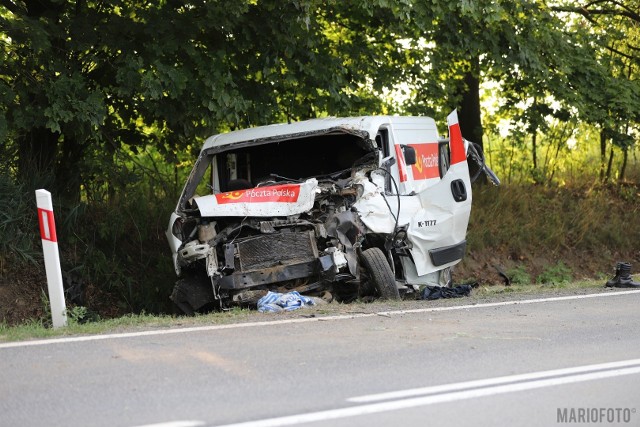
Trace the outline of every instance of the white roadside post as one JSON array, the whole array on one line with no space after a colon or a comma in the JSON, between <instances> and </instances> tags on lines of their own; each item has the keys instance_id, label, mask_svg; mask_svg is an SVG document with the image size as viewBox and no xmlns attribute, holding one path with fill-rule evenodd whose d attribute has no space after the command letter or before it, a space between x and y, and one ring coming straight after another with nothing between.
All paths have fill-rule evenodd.
<instances>
[{"instance_id":1,"label":"white roadside post","mask_svg":"<svg viewBox=\"0 0 640 427\"><path fill-rule=\"evenodd\" d=\"M43 189L35 190L38 212L38 216L43 249L49 297L53 326L55 328L67 326L67 320L62 277L55 224L52 204L51 193Z\"/></svg>"}]
</instances>

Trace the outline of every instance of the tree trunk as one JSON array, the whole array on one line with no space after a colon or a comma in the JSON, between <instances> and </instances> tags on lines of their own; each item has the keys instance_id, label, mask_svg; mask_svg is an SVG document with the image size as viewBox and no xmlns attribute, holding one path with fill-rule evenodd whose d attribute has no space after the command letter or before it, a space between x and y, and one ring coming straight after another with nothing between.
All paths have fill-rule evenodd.
<instances>
[{"instance_id":1,"label":"tree trunk","mask_svg":"<svg viewBox=\"0 0 640 427\"><path fill-rule=\"evenodd\" d=\"M537 160L537 125L535 119L532 119L529 128L531 132L532 140L532 152L533 172L534 179L536 179L536 171L538 167ZM532 110L537 110L537 97L534 97L533 103Z\"/></svg>"},{"instance_id":2,"label":"tree trunk","mask_svg":"<svg viewBox=\"0 0 640 427\"><path fill-rule=\"evenodd\" d=\"M82 182L81 175L82 177L80 164L84 156L85 146L76 140L67 137L62 141L57 166L55 170L55 177L58 191L67 201L80 202L80 189Z\"/></svg>"},{"instance_id":3,"label":"tree trunk","mask_svg":"<svg viewBox=\"0 0 640 427\"><path fill-rule=\"evenodd\" d=\"M80 175L79 165L84 149L75 140L65 139L60 132L54 132L44 127L38 127L30 130L17 140L18 149L17 168L17 173L20 179L39 187L45 186L51 191L66 198L79 199ZM65 9L65 3L52 0L26 0L24 3L26 16L31 19L50 22L52 26L59 21ZM66 52L65 39L53 31L48 36L48 41L57 51ZM43 94L33 94L33 105L41 105L41 100L37 98ZM33 74L41 74L41 69L34 69ZM48 74L43 72L40 78L47 78Z\"/></svg>"},{"instance_id":4,"label":"tree trunk","mask_svg":"<svg viewBox=\"0 0 640 427\"><path fill-rule=\"evenodd\" d=\"M612 145L610 152L609 159L606 171L605 179L604 182L608 182L611 176L612 165L614 154L613 146Z\"/></svg>"},{"instance_id":5,"label":"tree trunk","mask_svg":"<svg viewBox=\"0 0 640 427\"><path fill-rule=\"evenodd\" d=\"M35 185L51 185L55 178L55 161L58 144L59 134L53 133L49 130L45 128L34 128L23 136L19 138L18 143L19 150L18 155L18 175L22 181L32 183Z\"/></svg>"},{"instance_id":6,"label":"tree trunk","mask_svg":"<svg viewBox=\"0 0 640 427\"><path fill-rule=\"evenodd\" d=\"M532 133L532 151L533 169L534 171L538 168L537 161L537 132L534 128L534 130Z\"/></svg>"},{"instance_id":7,"label":"tree trunk","mask_svg":"<svg viewBox=\"0 0 640 427\"><path fill-rule=\"evenodd\" d=\"M620 171L620 175L617 182L621 183L624 181L624 177L625 177L628 158L628 148L626 145L623 149L623 160Z\"/></svg>"},{"instance_id":8,"label":"tree trunk","mask_svg":"<svg viewBox=\"0 0 640 427\"><path fill-rule=\"evenodd\" d=\"M464 86L461 91L462 100L461 98L459 119L461 131L464 138L479 145L483 150L483 130L481 120L480 95L479 96L480 86L479 70L480 72L479 57L472 58L472 65L471 70L466 73L464 77ZM479 168L475 162L469 162L469 168L472 176L478 172ZM485 175L480 175L478 182L487 183Z\"/></svg>"},{"instance_id":9,"label":"tree trunk","mask_svg":"<svg viewBox=\"0 0 640 427\"><path fill-rule=\"evenodd\" d=\"M606 153L606 141L607 141L605 128L603 127L600 132L600 154L601 158L600 165L600 180L604 182L605 176Z\"/></svg>"},{"instance_id":10,"label":"tree trunk","mask_svg":"<svg viewBox=\"0 0 640 427\"><path fill-rule=\"evenodd\" d=\"M46 186L49 191L62 196L67 200L78 201L80 195L81 173L79 164L83 154L83 147L73 141L61 141L60 134L45 128L35 128L19 139L18 168L18 175L21 181L30 183L35 186Z\"/></svg>"},{"instance_id":11,"label":"tree trunk","mask_svg":"<svg viewBox=\"0 0 640 427\"><path fill-rule=\"evenodd\" d=\"M481 122L480 95L479 97L480 84L479 75L479 61L476 59L472 70L466 73L464 79L464 89L462 93L462 98L460 108L460 126L462 134L464 138L478 144L482 147L483 130Z\"/></svg>"}]
</instances>

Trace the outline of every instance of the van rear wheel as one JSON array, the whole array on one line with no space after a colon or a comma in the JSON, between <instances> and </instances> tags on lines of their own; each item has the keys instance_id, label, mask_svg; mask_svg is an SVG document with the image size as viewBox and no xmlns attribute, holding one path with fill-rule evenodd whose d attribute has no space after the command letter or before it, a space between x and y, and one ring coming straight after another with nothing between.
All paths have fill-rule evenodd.
<instances>
[{"instance_id":1,"label":"van rear wheel","mask_svg":"<svg viewBox=\"0 0 640 427\"><path fill-rule=\"evenodd\" d=\"M362 254L363 265L366 270L369 282L375 290L378 296L384 299L400 299L399 291L396 285L394 274L383 252L378 248L372 248L365 250Z\"/></svg>"}]
</instances>

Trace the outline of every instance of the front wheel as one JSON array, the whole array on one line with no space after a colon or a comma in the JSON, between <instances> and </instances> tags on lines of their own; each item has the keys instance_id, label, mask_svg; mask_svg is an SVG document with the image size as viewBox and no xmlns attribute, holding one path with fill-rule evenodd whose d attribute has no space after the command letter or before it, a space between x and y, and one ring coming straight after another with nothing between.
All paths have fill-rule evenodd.
<instances>
[{"instance_id":1,"label":"front wheel","mask_svg":"<svg viewBox=\"0 0 640 427\"><path fill-rule=\"evenodd\" d=\"M394 274L383 252L378 248L371 248L366 250L362 254L362 260L368 280L375 290L378 295L383 299L400 299L399 291L396 285Z\"/></svg>"},{"instance_id":2,"label":"front wheel","mask_svg":"<svg viewBox=\"0 0 640 427\"><path fill-rule=\"evenodd\" d=\"M205 312L210 311L215 300L211 283L209 278L203 274L188 274L177 281L170 297L174 304L174 313L192 316L197 312Z\"/></svg>"}]
</instances>

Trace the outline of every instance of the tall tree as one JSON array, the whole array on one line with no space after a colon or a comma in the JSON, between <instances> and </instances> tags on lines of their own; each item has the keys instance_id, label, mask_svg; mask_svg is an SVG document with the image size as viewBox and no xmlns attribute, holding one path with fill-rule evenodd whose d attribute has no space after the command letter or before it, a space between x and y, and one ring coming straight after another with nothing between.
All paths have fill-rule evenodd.
<instances>
[{"instance_id":1,"label":"tall tree","mask_svg":"<svg viewBox=\"0 0 640 427\"><path fill-rule=\"evenodd\" d=\"M465 137L481 144L483 134L479 91L482 84L491 81L499 83L508 90L523 89L523 84L514 83L525 78L538 83L527 85L538 92L512 94L517 97L530 97L553 93L564 96L563 90L566 80L562 72L567 62L561 53L566 50L568 40L562 29L562 23L540 1L522 2L481 0L472 2L449 0L437 4L417 2L414 9L414 27L420 30L414 36L416 50L422 46L425 54L422 67L413 68L417 71L413 81L419 102L408 108L415 111L423 98L429 98L436 109L458 107L460 111L461 126Z\"/></svg>"},{"instance_id":2,"label":"tall tree","mask_svg":"<svg viewBox=\"0 0 640 427\"><path fill-rule=\"evenodd\" d=\"M134 148L152 144L169 156L192 145L193 139L224 129L320 115L380 111L382 103L368 83L373 79L391 77L383 60L391 46L385 41L388 31L377 32L389 19L396 20L393 2L373 8L368 5L355 6L316 0L265 1L197 1L186 3L174 0L152 4L136 0L106 2L45 0L1 1L0 6L0 86L0 124L16 174L25 177L46 171L53 175L60 191L75 199L82 183L110 173L110 164L124 145ZM378 21L378 25L365 25L365 20ZM98 161L86 163L91 156Z\"/></svg>"},{"instance_id":3,"label":"tall tree","mask_svg":"<svg viewBox=\"0 0 640 427\"><path fill-rule=\"evenodd\" d=\"M607 181L610 177L614 152L613 146L620 148L623 153L623 160L620 167L619 180L624 179L629 148L636 144L631 130L640 128L640 89L637 82L640 69L640 2L636 0L599 0L580 2L560 2L552 7L553 10L566 16L576 17L574 26L589 26L591 33L598 36L598 41L593 46L599 56L602 67L598 81L598 87L592 87L590 91L585 91L584 95L590 106L584 114L584 119L600 128L600 178ZM591 86L591 78L581 80L582 85ZM611 147L607 161L607 149L610 142Z\"/></svg>"}]
</instances>

